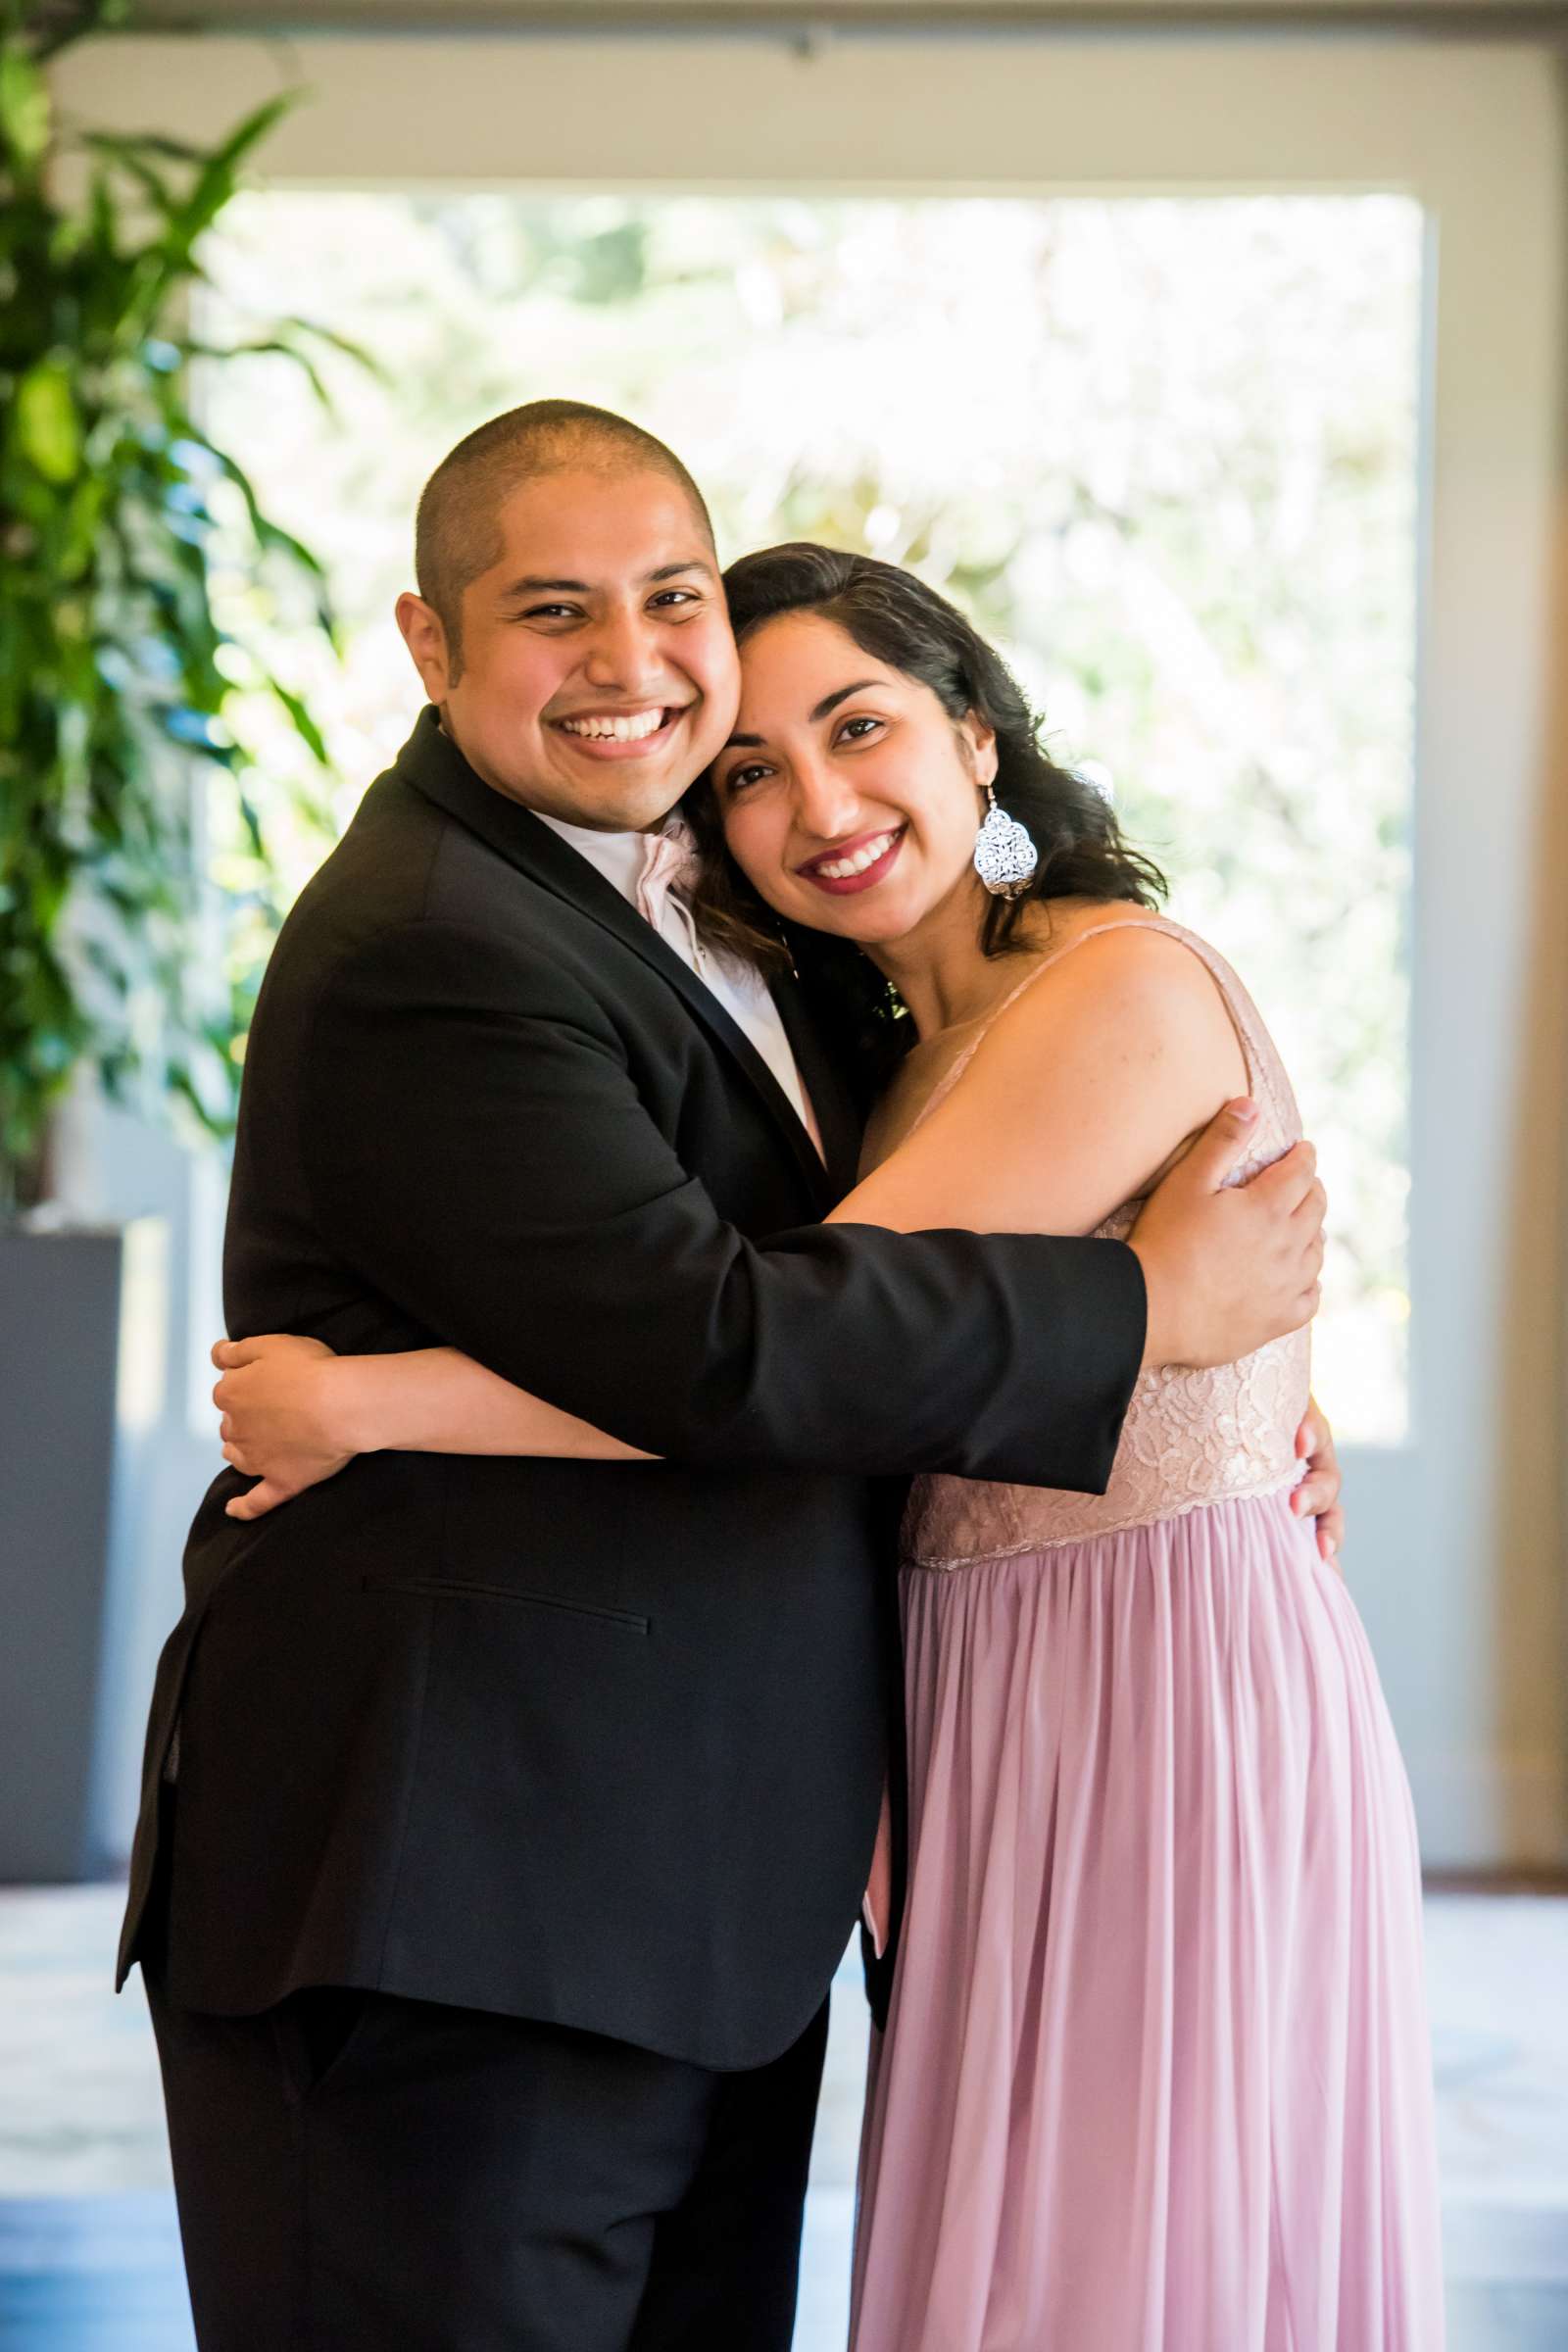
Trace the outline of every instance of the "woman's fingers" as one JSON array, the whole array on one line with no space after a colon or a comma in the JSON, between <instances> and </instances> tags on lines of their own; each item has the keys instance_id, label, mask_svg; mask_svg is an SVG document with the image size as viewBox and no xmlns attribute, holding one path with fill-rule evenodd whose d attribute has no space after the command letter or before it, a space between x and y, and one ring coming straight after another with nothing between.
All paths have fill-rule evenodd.
<instances>
[{"instance_id":1,"label":"woman's fingers","mask_svg":"<svg viewBox=\"0 0 1568 2352\"><path fill-rule=\"evenodd\" d=\"M1317 1536L1320 1557L1343 1575L1343 1569L1339 1557L1345 1535L1345 1514L1342 1508L1336 1505L1320 1513L1317 1523Z\"/></svg>"},{"instance_id":2,"label":"woman's fingers","mask_svg":"<svg viewBox=\"0 0 1568 2352\"><path fill-rule=\"evenodd\" d=\"M222 1339L211 1348L211 1362L220 1370L233 1370L277 1357L330 1357L335 1351L324 1342L299 1334L264 1333L237 1340Z\"/></svg>"},{"instance_id":3,"label":"woman's fingers","mask_svg":"<svg viewBox=\"0 0 1568 2352\"><path fill-rule=\"evenodd\" d=\"M245 1494L231 1499L225 1507L225 1514L237 1520L250 1521L265 1516L280 1504L291 1498L288 1492L269 1480L263 1479Z\"/></svg>"}]
</instances>

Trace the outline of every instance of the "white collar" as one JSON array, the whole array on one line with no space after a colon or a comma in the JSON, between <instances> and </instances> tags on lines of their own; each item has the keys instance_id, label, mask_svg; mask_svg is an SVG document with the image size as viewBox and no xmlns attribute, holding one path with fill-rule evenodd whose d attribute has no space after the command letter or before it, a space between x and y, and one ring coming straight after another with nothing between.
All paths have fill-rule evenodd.
<instances>
[{"instance_id":1,"label":"white collar","mask_svg":"<svg viewBox=\"0 0 1568 2352\"><path fill-rule=\"evenodd\" d=\"M650 833L631 830L610 832L578 826L537 809L530 811L594 866L627 901L634 902L648 855L648 845L662 828L656 828Z\"/></svg>"}]
</instances>

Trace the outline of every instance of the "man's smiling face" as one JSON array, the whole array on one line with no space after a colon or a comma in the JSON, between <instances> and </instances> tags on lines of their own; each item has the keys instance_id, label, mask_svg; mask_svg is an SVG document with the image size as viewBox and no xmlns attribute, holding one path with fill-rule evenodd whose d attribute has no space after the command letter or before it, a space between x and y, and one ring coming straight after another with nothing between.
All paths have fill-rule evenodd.
<instances>
[{"instance_id":1,"label":"man's smiling face","mask_svg":"<svg viewBox=\"0 0 1568 2352\"><path fill-rule=\"evenodd\" d=\"M531 478L505 498L497 516L502 553L463 593L460 661L432 608L411 594L399 600L398 618L430 698L471 767L494 788L548 815L601 831L654 828L709 763L733 727L739 693L738 663L713 549L702 518L678 484L653 470L572 468Z\"/></svg>"}]
</instances>

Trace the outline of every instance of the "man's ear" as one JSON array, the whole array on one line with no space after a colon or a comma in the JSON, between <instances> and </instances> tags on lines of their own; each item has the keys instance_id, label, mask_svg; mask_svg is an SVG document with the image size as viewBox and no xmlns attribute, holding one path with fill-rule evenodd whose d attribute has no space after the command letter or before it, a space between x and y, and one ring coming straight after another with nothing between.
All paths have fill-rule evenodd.
<instances>
[{"instance_id":1,"label":"man's ear","mask_svg":"<svg viewBox=\"0 0 1568 2352\"><path fill-rule=\"evenodd\" d=\"M434 608L414 592L405 591L397 600L394 614L429 701L439 707L444 704L456 676L443 622Z\"/></svg>"}]
</instances>

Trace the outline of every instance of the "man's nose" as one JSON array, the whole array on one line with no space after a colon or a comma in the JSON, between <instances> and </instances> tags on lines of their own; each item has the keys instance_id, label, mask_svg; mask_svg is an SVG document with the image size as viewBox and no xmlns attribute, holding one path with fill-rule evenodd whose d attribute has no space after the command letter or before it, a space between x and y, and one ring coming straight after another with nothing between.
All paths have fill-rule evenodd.
<instances>
[{"instance_id":1,"label":"man's nose","mask_svg":"<svg viewBox=\"0 0 1568 2352\"><path fill-rule=\"evenodd\" d=\"M629 698L652 689L663 681L664 668L654 623L639 611L622 611L606 613L595 628L583 662L583 677L594 687Z\"/></svg>"}]
</instances>

